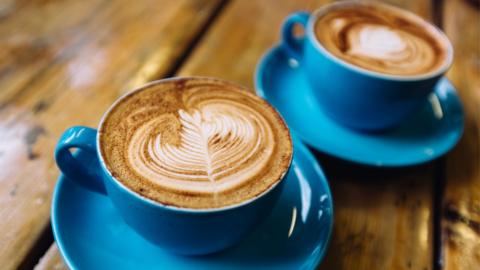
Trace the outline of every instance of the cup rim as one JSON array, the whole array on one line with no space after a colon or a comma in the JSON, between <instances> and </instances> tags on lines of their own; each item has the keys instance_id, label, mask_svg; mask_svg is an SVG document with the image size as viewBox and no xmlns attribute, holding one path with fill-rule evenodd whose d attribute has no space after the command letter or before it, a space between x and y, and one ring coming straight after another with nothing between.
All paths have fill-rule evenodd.
<instances>
[{"instance_id":1,"label":"cup rim","mask_svg":"<svg viewBox=\"0 0 480 270\"><path fill-rule=\"evenodd\" d=\"M167 82L179 80L204 80L217 81L230 84L241 89L247 89L247 88L238 84L229 81L207 76L180 76L156 80L143 84L124 94L117 98L109 107L102 116L97 129L96 142L96 151L103 171L111 178L113 183L131 195L142 201L146 202L153 206L175 212L189 213L194 214L201 214L225 212L231 210L250 204L269 193L284 181L292 165L294 151L293 140L288 127L285 121L278 111L269 103L265 101L262 97L255 95L262 100L275 111L283 122L288 131L288 135L292 144L292 154L286 168L275 183L260 193L248 199L235 204L214 208L190 208L164 204L144 196L130 189L117 179L107 167L103 156L100 150L100 131L106 118L109 114L121 101L137 92L141 91L155 85Z\"/></svg>"},{"instance_id":2,"label":"cup rim","mask_svg":"<svg viewBox=\"0 0 480 270\"><path fill-rule=\"evenodd\" d=\"M306 29L306 34L308 38L314 45L314 47L324 55L336 63L352 71L366 76L388 80L401 81L415 81L429 79L444 74L450 67L452 65L454 52L453 45L444 32L440 29L437 26L411 11L393 5L367 0L345 0L324 5L313 12L308 21ZM335 8L338 8L359 5L369 5L380 6L381 8L393 10L400 13L411 17L417 22L430 28L446 46L447 56L442 66L433 71L424 74L414 75L399 75L383 73L366 69L350 63L334 55L323 46L316 37L314 30L315 23L319 17Z\"/></svg>"}]
</instances>

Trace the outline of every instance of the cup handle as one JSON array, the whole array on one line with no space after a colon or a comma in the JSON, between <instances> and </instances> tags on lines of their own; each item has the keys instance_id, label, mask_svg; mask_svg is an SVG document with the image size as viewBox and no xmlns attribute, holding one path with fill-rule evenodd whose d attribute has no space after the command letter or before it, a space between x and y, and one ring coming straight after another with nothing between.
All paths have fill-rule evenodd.
<instances>
[{"instance_id":1,"label":"cup handle","mask_svg":"<svg viewBox=\"0 0 480 270\"><path fill-rule=\"evenodd\" d=\"M302 53L302 49L305 36L298 38L293 35L293 28L296 24L300 24L305 30L309 19L310 14L306 12L297 12L292 14L285 20L283 24L282 31L283 46L287 51L290 55L298 60L301 58Z\"/></svg>"},{"instance_id":2,"label":"cup handle","mask_svg":"<svg viewBox=\"0 0 480 270\"><path fill-rule=\"evenodd\" d=\"M57 165L65 176L80 185L92 191L103 194L107 194L104 185L101 174L102 171L98 157L96 153L96 140L97 130L88 127L78 126L74 126L65 131L57 144L55 151L55 158ZM77 148L81 151L89 152L93 158L86 161L77 159L78 154L74 154L69 150L73 148Z\"/></svg>"}]
</instances>

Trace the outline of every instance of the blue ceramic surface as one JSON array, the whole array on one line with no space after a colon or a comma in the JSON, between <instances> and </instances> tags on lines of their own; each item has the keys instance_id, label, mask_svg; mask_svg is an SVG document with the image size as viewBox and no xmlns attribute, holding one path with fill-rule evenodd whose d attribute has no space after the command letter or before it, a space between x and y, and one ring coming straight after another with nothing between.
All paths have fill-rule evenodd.
<instances>
[{"instance_id":1,"label":"blue ceramic surface","mask_svg":"<svg viewBox=\"0 0 480 270\"><path fill-rule=\"evenodd\" d=\"M438 30L438 34L445 42L449 53L444 65L439 70L429 74L412 76L403 76L389 75L371 71L357 67L335 57L320 44L315 36L314 27L317 18L333 8L352 5L364 5L355 1L343 1L324 6L313 13L299 12L291 14L286 20L282 29L282 45L288 54L299 62L303 69L307 79L313 89L312 94L322 106L324 113L338 122L350 127L363 130L382 130L396 125L413 111L418 109L431 92L434 86L443 75L450 65L452 60L453 50L450 43L443 33ZM293 27L296 23L305 29L305 35L301 38L293 37ZM423 19L418 18L419 22L427 24Z\"/></svg>"},{"instance_id":2,"label":"blue ceramic surface","mask_svg":"<svg viewBox=\"0 0 480 270\"><path fill-rule=\"evenodd\" d=\"M100 194L107 195L126 223L146 239L158 245L180 254L198 255L216 252L226 248L238 242L254 229L257 225L273 208L282 190L287 169L281 176L282 180L276 182L266 190L254 197L236 204L214 209L188 209L163 204L146 198L124 186L121 182L116 180L103 161L99 145L100 141L97 130L81 126L68 128L61 137L55 149L55 158L58 166L66 177L80 185ZM183 78L172 78L152 82L133 91L120 98L110 107L111 111L120 101L136 92L170 81L183 80ZM91 159L80 161L75 159L70 151L74 147L92 153ZM189 77L191 80L200 78ZM103 125L103 118L99 126Z\"/></svg>"},{"instance_id":3,"label":"blue ceramic surface","mask_svg":"<svg viewBox=\"0 0 480 270\"><path fill-rule=\"evenodd\" d=\"M180 254L206 254L219 251L236 243L253 230L256 225L272 210L284 186L284 180L277 183L261 194L251 199L235 205L214 209L188 209L165 205L148 199L130 190L112 176L101 159L96 129L78 126L67 129L58 142L55 153L56 162L64 175L70 180L88 189L109 197L126 223L146 239L158 245ZM86 160L77 160L70 151L71 148L78 148L90 153L92 157Z\"/></svg>"},{"instance_id":4,"label":"blue ceramic surface","mask_svg":"<svg viewBox=\"0 0 480 270\"><path fill-rule=\"evenodd\" d=\"M255 81L257 93L276 107L284 118L291 129L306 143L318 150L342 159L368 165L393 167L418 164L432 160L442 155L452 148L459 140L463 131L463 112L461 103L454 88L447 79L443 79L435 86L434 93L425 100L421 108L406 119L399 126L384 132L360 132L344 127L326 116L320 105L313 95L312 90L298 61L292 57L280 46L272 49L262 58L257 67Z\"/></svg>"},{"instance_id":5,"label":"blue ceramic surface","mask_svg":"<svg viewBox=\"0 0 480 270\"><path fill-rule=\"evenodd\" d=\"M315 269L324 255L331 234L333 219L332 200L328 184L320 167L312 155L299 140L294 140L295 151L293 163L285 182L285 186L273 211L254 231L238 244L224 251L204 256L182 256L171 253L147 241L132 230L123 220L108 197L80 186L62 175L59 179L54 193L52 207L52 223L55 239L65 261L71 269L198 269ZM90 160L96 156L79 149L77 158L82 161ZM236 227L230 227L231 232Z\"/></svg>"}]
</instances>

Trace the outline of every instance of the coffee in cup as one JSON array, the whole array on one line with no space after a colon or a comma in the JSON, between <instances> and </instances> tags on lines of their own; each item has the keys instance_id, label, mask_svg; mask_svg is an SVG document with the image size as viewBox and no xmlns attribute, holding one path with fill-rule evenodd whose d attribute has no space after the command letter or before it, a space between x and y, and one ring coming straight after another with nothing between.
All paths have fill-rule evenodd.
<instances>
[{"instance_id":1,"label":"coffee in cup","mask_svg":"<svg viewBox=\"0 0 480 270\"><path fill-rule=\"evenodd\" d=\"M200 77L188 77L155 81L137 89L119 99L105 114L99 126L99 131L86 127L78 126L67 129L59 140L55 152L56 163L67 179L98 193L108 196L126 224L149 241L176 253L197 255L215 252L239 242L269 214L281 193L285 178L291 164L293 152L292 141L287 126L276 110L263 99L247 92L245 88L219 79ZM87 163L77 160L71 152L71 147L90 152L94 158Z\"/></svg>"},{"instance_id":2,"label":"coffee in cup","mask_svg":"<svg viewBox=\"0 0 480 270\"><path fill-rule=\"evenodd\" d=\"M217 79L178 79L147 87L136 91L118 101L104 117L100 130L99 139L101 154L108 170L123 184L130 189L150 199L163 204L186 208L198 208L203 209L223 207L240 203L249 200L262 193L280 181L289 167L292 155L292 144L288 129L276 111L262 99L233 84L218 80Z\"/></svg>"},{"instance_id":3,"label":"coffee in cup","mask_svg":"<svg viewBox=\"0 0 480 270\"><path fill-rule=\"evenodd\" d=\"M312 13L298 12L291 15L286 19L282 31L283 40L282 46L287 54L296 59L312 90L311 94L316 99L324 113L337 122L349 128L365 131L375 131L384 130L396 126L426 103L436 84L450 66L453 58L453 48L447 37L439 29L413 13L388 5L366 1L340 1L320 7ZM293 35L293 28L297 23L305 28L305 35L299 39Z\"/></svg>"},{"instance_id":4,"label":"coffee in cup","mask_svg":"<svg viewBox=\"0 0 480 270\"><path fill-rule=\"evenodd\" d=\"M371 71L385 74L401 76L424 75L434 72L446 65L448 57L448 44L435 27L411 13L401 9L384 5L365 2L361 4L339 5L318 17L314 25L315 36L321 45L330 53L336 57L348 63Z\"/></svg>"}]
</instances>

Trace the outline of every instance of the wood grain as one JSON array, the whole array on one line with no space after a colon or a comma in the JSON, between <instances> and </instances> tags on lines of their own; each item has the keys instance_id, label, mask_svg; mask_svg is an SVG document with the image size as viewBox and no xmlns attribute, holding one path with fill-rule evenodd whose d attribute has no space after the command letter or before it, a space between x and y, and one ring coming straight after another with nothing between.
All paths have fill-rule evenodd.
<instances>
[{"instance_id":1,"label":"wood grain","mask_svg":"<svg viewBox=\"0 0 480 270\"><path fill-rule=\"evenodd\" d=\"M64 262L63 261L58 250L57 244L53 244L35 267L34 270L68 270L68 268Z\"/></svg>"},{"instance_id":2,"label":"wood grain","mask_svg":"<svg viewBox=\"0 0 480 270\"><path fill-rule=\"evenodd\" d=\"M474 1L451 0L446 2L443 11L444 30L453 43L455 51L455 58L453 66L448 74L449 78L457 88L464 105L465 117L465 131L462 139L457 147L447 156L446 167L446 184L443 205L442 226L444 250L444 269L480 269L480 16L479 3Z\"/></svg>"},{"instance_id":3,"label":"wood grain","mask_svg":"<svg viewBox=\"0 0 480 270\"><path fill-rule=\"evenodd\" d=\"M332 189L335 203L335 224L334 233L329 250L321 267L325 269L432 269L432 200L433 174L431 165L397 170L380 170L360 167L317 154L324 167ZM269 48L278 43L281 24L285 17L293 11L314 9L327 1L242 1L238 0L230 4L208 32L180 72L180 75L201 75L216 76L235 81L253 88L253 72L260 57ZM411 10L427 18L431 18L430 1L415 1L391 1L395 4Z\"/></svg>"},{"instance_id":4,"label":"wood grain","mask_svg":"<svg viewBox=\"0 0 480 270\"><path fill-rule=\"evenodd\" d=\"M49 215L51 196L58 173L53 157L53 149L61 133L71 125L96 126L102 114L111 103L128 88L168 74L218 6L220 1L165 0L160 2L151 0L137 1L106 1L102 0L84 1L39 1L4 1L0 5L0 121L0 264L2 269L13 269L19 266L45 227L49 225Z\"/></svg>"},{"instance_id":5,"label":"wood grain","mask_svg":"<svg viewBox=\"0 0 480 270\"><path fill-rule=\"evenodd\" d=\"M431 165L395 170L381 170L353 165L316 153L325 169L334 193L336 222L333 239L321 269L432 269L432 213L433 174ZM473 27L478 19L478 12L463 1L445 1L443 21L446 31L456 47L456 60L449 77L459 89L466 108L467 115L465 135L458 147L447 157L447 181L443 225L443 237L445 241L445 265L447 269L479 269L479 241L477 232L479 181L479 84L478 27ZM205 75L222 77L253 87L252 73L261 54L278 41L280 25L284 17L295 10L312 9L327 1L237 1L232 2L201 41L200 45L180 71L180 75ZM389 1L410 10L429 18L431 12L430 1ZM58 255L52 256L50 252L42 263L58 261Z\"/></svg>"}]
</instances>

